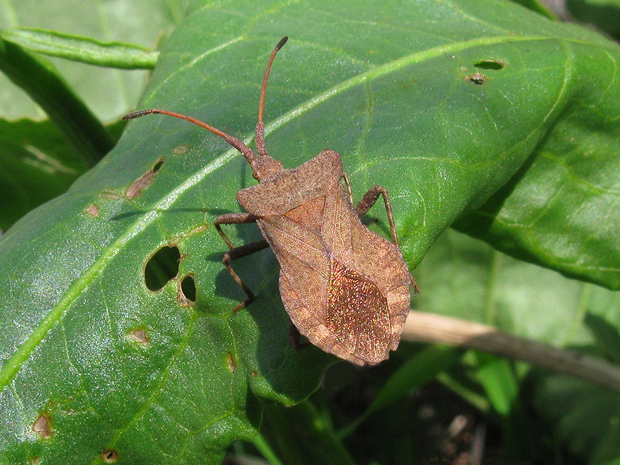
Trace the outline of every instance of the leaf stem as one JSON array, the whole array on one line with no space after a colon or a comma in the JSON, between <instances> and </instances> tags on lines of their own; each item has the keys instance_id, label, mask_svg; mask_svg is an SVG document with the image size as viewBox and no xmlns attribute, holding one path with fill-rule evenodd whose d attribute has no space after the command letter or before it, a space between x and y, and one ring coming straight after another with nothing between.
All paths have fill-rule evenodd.
<instances>
[{"instance_id":1,"label":"leaf stem","mask_svg":"<svg viewBox=\"0 0 620 465\"><path fill-rule=\"evenodd\" d=\"M58 32L39 29L20 28L7 31L2 34L3 40L19 45L24 48L42 54L71 60L97 66L125 69L154 69L159 53L136 45L117 42L103 42L87 37L66 34Z\"/></svg>"},{"instance_id":2,"label":"leaf stem","mask_svg":"<svg viewBox=\"0 0 620 465\"><path fill-rule=\"evenodd\" d=\"M557 348L540 342L511 335L490 326L435 314L416 311L412 311L407 318L402 338L411 341L447 344L454 346L471 348L513 359L525 361L539 367L546 368L585 380L613 390L620 391L620 368L600 359L575 352Z\"/></svg>"},{"instance_id":3,"label":"leaf stem","mask_svg":"<svg viewBox=\"0 0 620 465\"><path fill-rule=\"evenodd\" d=\"M115 143L112 137L100 121L94 116L82 101L69 88L61 76L57 73L52 64L30 54L17 45L0 39L0 71L4 72L14 83L20 87L46 112L50 119L80 155L88 167L92 167L108 152L114 147Z\"/></svg>"},{"instance_id":4,"label":"leaf stem","mask_svg":"<svg viewBox=\"0 0 620 465\"><path fill-rule=\"evenodd\" d=\"M284 465L278 458L265 439L259 432L254 439L253 442L254 445L268 462L272 465Z\"/></svg>"}]
</instances>

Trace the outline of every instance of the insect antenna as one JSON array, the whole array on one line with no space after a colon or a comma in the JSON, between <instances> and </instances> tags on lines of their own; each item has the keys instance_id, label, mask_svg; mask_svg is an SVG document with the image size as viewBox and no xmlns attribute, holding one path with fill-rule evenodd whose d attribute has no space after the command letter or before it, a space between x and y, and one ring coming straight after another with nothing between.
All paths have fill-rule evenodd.
<instances>
[{"instance_id":1,"label":"insect antenna","mask_svg":"<svg viewBox=\"0 0 620 465\"><path fill-rule=\"evenodd\" d=\"M262 157L262 162L259 162L254 152L245 144L241 140L229 135L210 125L193 117L170 111L156 108L148 110L141 110L130 113L122 117L123 120L135 119L150 114L161 114L185 120L204 128L223 138L232 146L241 152L250 164L254 172L255 179L261 179L274 172L279 171L282 167L281 163L268 156L265 146L264 137L264 124L263 119L265 100L266 88L269 75L272 64L277 53L287 41L289 37L285 36L280 40L271 54L264 77L261 90L255 140L257 153Z\"/></svg>"},{"instance_id":2,"label":"insect antenna","mask_svg":"<svg viewBox=\"0 0 620 465\"><path fill-rule=\"evenodd\" d=\"M151 114L161 114L185 120L195 124L208 130L223 138L232 146L238 150L244 155L248 162L252 165L255 158L254 152L240 140L221 131L214 127L195 118L178 113L166 110L153 108L149 110L141 110L130 113L122 117L122 120L127 120L134 119Z\"/></svg>"},{"instance_id":3,"label":"insect antenna","mask_svg":"<svg viewBox=\"0 0 620 465\"><path fill-rule=\"evenodd\" d=\"M267 152L264 140L264 125L263 118L267 83L272 64L278 51L285 45L288 40L288 36L284 36L278 43L272 52L267 66L262 84L258 112L258 120L256 128L255 144L257 152L262 156L267 156Z\"/></svg>"}]
</instances>

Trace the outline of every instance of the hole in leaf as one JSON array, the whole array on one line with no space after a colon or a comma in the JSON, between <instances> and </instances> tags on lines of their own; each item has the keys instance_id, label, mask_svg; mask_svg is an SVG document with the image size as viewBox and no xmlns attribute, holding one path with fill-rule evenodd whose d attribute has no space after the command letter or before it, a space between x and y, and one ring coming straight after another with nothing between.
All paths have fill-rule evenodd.
<instances>
[{"instance_id":1,"label":"hole in leaf","mask_svg":"<svg viewBox=\"0 0 620 465\"><path fill-rule=\"evenodd\" d=\"M164 246L157 251L149 260L146 265L144 271L145 282L148 289L152 291L157 291L163 288L167 282L173 279L177 276L179 268L180 252L177 247Z\"/></svg>"},{"instance_id":2,"label":"hole in leaf","mask_svg":"<svg viewBox=\"0 0 620 465\"><path fill-rule=\"evenodd\" d=\"M41 414L36 420L33 425L33 431L39 435L43 439L50 439L52 435L52 426L51 417L45 414Z\"/></svg>"},{"instance_id":3,"label":"hole in leaf","mask_svg":"<svg viewBox=\"0 0 620 465\"><path fill-rule=\"evenodd\" d=\"M195 281L192 275L186 275L181 281L179 285L177 296L178 303L182 306L191 306L195 303L196 299L196 292Z\"/></svg>"},{"instance_id":4,"label":"hole in leaf","mask_svg":"<svg viewBox=\"0 0 620 465\"><path fill-rule=\"evenodd\" d=\"M158 171L159 171L165 160L163 157L156 162L154 166L141 176L132 183L126 190L125 194L128 199L132 199L139 196L142 192L145 189L153 183L153 180Z\"/></svg>"},{"instance_id":5,"label":"hole in leaf","mask_svg":"<svg viewBox=\"0 0 620 465\"><path fill-rule=\"evenodd\" d=\"M106 463L113 463L117 461L119 456L118 452L116 450L110 449L105 449L101 454L101 456L102 460Z\"/></svg>"},{"instance_id":6,"label":"hole in leaf","mask_svg":"<svg viewBox=\"0 0 620 465\"><path fill-rule=\"evenodd\" d=\"M476 73L465 77L465 79L475 85L484 85L487 81L487 79L485 75L480 73Z\"/></svg>"},{"instance_id":7,"label":"hole in leaf","mask_svg":"<svg viewBox=\"0 0 620 465\"><path fill-rule=\"evenodd\" d=\"M481 69L490 70L499 70L503 69L505 65L502 61L496 60L482 60L474 63L474 66Z\"/></svg>"},{"instance_id":8,"label":"hole in leaf","mask_svg":"<svg viewBox=\"0 0 620 465\"><path fill-rule=\"evenodd\" d=\"M152 168L151 170L153 173L157 173L159 171L163 164L165 160L166 159L162 158L158 160Z\"/></svg>"}]
</instances>

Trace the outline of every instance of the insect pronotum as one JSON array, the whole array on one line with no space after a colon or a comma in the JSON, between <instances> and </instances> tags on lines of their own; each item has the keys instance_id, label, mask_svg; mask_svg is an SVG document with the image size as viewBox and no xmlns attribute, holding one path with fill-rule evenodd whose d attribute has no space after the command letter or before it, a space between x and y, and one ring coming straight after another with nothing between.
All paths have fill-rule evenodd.
<instances>
[{"instance_id":1,"label":"insect pronotum","mask_svg":"<svg viewBox=\"0 0 620 465\"><path fill-rule=\"evenodd\" d=\"M235 310L248 304L254 299L254 294L230 265L231 261L269 247L273 250L281 267L279 285L283 304L297 330L292 339L297 340L300 333L316 346L341 358L360 365L378 363L388 358L390 350L396 350L410 305L410 287L417 288L400 251L389 197L386 188L374 185L354 207L349 179L344 172L339 154L327 149L295 169L285 169L282 163L268 155L265 145L263 115L267 82L274 57L289 38L285 37L278 42L270 57L261 88L255 139L256 153L241 141L195 118L162 109L141 110L127 115L122 119L131 119L150 114L162 114L186 120L217 134L242 153L249 163L258 185L242 189L237 194L237 200L248 213L221 214L213 223L230 250L223 255L222 263L248 296ZM392 238L391 242L371 231L360 220L374 204L381 194L384 200ZM265 239L235 248L220 225L256 222Z\"/></svg>"}]
</instances>

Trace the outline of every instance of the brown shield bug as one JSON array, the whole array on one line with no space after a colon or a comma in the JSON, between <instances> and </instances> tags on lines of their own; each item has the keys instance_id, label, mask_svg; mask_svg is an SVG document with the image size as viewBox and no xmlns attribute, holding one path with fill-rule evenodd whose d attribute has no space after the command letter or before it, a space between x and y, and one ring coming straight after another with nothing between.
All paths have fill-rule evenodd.
<instances>
[{"instance_id":1,"label":"brown shield bug","mask_svg":"<svg viewBox=\"0 0 620 465\"><path fill-rule=\"evenodd\" d=\"M161 109L142 110L127 115L122 119L133 119L149 114L162 114L190 121L222 137L246 157L259 184L239 191L236 198L248 213L228 213L215 218L215 226L230 250L223 255L222 262L247 295L247 299L237 306L235 310L252 302L254 295L230 265L231 261L269 247L273 250L281 267L279 285L283 304L298 332L291 338L297 341L300 333L316 346L327 352L357 364L376 364L388 358L390 350L396 350L410 305L410 286L417 288L400 251L389 197L386 189L376 185L366 193L358 204L354 206L349 179L344 172L339 154L327 149L295 169L285 169L281 163L268 155L265 145L263 115L267 82L273 60L288 38L284 37L277 45L270 56L261 89L255 140L257 155L241 141L195 118ZM383 195L393 243L366 228L361 219L374 204ZM265 239L235 248L220 225L256 222Z\"/></svg>"}]
</instances>

